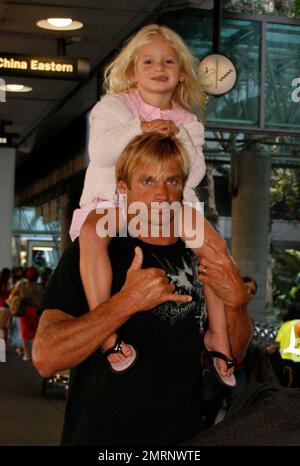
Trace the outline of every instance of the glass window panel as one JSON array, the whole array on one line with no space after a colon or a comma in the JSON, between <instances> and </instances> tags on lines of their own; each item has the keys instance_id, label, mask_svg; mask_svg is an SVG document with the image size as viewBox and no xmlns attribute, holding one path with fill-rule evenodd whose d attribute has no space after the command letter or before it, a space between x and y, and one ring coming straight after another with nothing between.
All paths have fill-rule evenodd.
<instances>
[{"instance_id":1,"label":"glass window panel","mask_svg":"<svg viewBox=\"0 0 300 466\"><path fill-rule=\"evenodd\" d=\"M259 71L260 57L260 22L234 19L223 19L221 35L221 53L228 55L236 64L238 72L238 79L235 88L226 95L215 98L210 98L208 104L208 114L207 123L217 124L258 126L259 96L259 83L260 75ZM194 10L190 11L186 10L179 13L168 14L164 17L162 22L178 32L185 41L195 56L200 59L207 54L212 52L212 35L213 27L212 18Z\"/></svg>"},{"instance_id":2,"label":"glass window panel","mask_svg":"<svg viewBox=\"0 0 300 466\"><path fill-rule=\"evenodd\" d=\"M235 87L227 94L221 97L215 98L210 98L209 107L208 123L232 125L242 125L257 126L259 118L259 93L260 75L259 71L260 63L260 26L259 22L230 19L223 19L221 34L221 53L223 53L233 60L237 67L238 77Z\"/></svg>"},{"instance_id":3,"label":"glass window panel","mask_svg":"<svg viewBox=\"0 0 300 466\"><path fill-rule=\"evenodd\" d=\"M300 102L294 102L292 99L292 93L295 88L292 87L292 81L297 78L300 78L300 26L296 25L288 25L268 23L267 28L266 72L265 94L266 124L266 128L280 128L294 130L300 128Z\"/></svg>"}]
</instances>

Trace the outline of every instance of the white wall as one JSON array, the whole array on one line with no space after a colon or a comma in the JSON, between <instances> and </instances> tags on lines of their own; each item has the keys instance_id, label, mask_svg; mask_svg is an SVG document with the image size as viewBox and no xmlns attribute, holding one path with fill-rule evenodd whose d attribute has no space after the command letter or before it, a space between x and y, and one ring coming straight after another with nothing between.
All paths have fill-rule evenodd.
<instances>
[{"instance_id":1,"label":"white wall","mask_svg":"<svg viewBox=\"0 0 300 466\"><path fill-rule=\"evenodd\" d=\"M12 222L14 201L15 157L16 149L4 148L0 148L0 233L1 237L0 244L0 270L4 267L11 267L12 263Z\"/></svg>"},{"instance_id":2,"label":"white wall","mask_svg":"<svg viewBox=\"0 0 300 466\"><path fill-rule=\"evenodd\" d=\"M272 220L271 237L272 242L276 244L277 243L286 244L286 246L290 245L300 250L300 222L295 221L277 220ZM219 217L219 231L222 237L228 240L231 240L231 217Z\"/></svg>"}]
</instances>

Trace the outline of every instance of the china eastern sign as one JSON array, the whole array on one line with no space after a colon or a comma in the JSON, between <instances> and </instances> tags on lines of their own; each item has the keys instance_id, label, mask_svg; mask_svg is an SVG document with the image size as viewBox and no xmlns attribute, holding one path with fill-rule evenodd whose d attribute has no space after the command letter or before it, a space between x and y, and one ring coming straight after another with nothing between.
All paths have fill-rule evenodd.
<instances>
[{"instance_id":1,"label":"china eastern sign","mask_svg":"<svg viewBox=\"0 0 300 466\"><path fill-rule=\"evenodd\" d=\"M0 52L0 75L5 76L39 77L59 79L68 79L77 80L82 79L88 76L90 69L89 59L79 58L75 59L64 57L44 57L25 55L19 55L3 53Z\"/></svg>"}]
</instances>

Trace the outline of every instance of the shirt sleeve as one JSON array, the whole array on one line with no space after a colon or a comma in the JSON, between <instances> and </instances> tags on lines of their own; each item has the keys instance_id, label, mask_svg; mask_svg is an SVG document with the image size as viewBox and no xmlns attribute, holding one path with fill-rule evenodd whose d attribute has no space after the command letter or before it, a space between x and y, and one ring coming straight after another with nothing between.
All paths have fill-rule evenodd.
<instances>
[{"instance_id":1,"label":"shirt sleeve","mask_svg":"<svg viewBox=\"0 0 300 466\"><path fill-rule=\"evenodd\" d=\"M85 314L89 310L80 276L79 267L79 244L77 239L64 253L57 267L50 278L41 304L37 312L40 314L46 309L57 309L76 317Z\"/></svg>"},{"instance_id":2,"label":"shirt sleeve","mask_svg":"<svg viewBox=\"0 0 300 466\"><path fill-rule=\"evenodd\" d=\"M194 190L203 178L206 171L205 159L203 154L204 136L204 129L203 124L197 121L194 121L181 125L177 136L183 144L187 152L190 163L190 173L187 180L184 191L184 201L195 201L197 195L193 194Z\"/></svg>"},{"instance_id":3,"label":"shirt sleeve","mask_svg":"<svg viewBox=\"0 0 300 466\"><path fill-rule=\"evenodd\" d=\"M109 167L115 165L122 151L125 147L134 137L142 132L140 125L141 121L139 118L135 118L130 110L122 101L118 95L111 95L107 94L95 106L91 112L89 120L90 124L89 139L89 156L92 164L102 167Z\"/></svg>"}]
</instances>

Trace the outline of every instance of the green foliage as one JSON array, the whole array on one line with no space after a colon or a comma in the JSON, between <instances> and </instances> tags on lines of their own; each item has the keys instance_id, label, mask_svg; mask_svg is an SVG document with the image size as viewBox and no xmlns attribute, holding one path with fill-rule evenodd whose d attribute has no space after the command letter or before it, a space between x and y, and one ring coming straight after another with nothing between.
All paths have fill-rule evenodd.
<instances>
[{"instance_id":1,"label":"green foliage","mask_svg":"<svg viewBox=\"0 0 300 466\"><path fill-rule=\"evenodd\" d=\"M300 220L300 182L297 176L298 172L294 169L289 169L277 168L272 170L272 179L270 192L271 210L271 218L278 218L290 220Z\"/></svg>"},{"instance_id":2,"label":"green foliage","mask_svg":"<svg viewBox=\"0 0 300 466\"><path fill-rule=\"evenodd\" d=\"M292 250L274 250L272 255L273 257L273 306L282 310L286 309L288 304L292 302L300 301L300 251Z\"/></svg>"},{"instance_id":3,"label":"green foliage","mask_svg":"<svg viewBox=\"0 0 300 466\"><path fill-rule=\"evenodd\" d=\"M300 17L300 0L294 0L294 6L293 4L294 12L296 17Z\"/></svg>"},{"instance_id":4,"label":"green foliage","mask_svg":"<svg viewBox=\"0 0 300 466\"><path fill-rule=\"evenodd\" d=\"M296 13L300 14L300 0L275 0L271 1L267 0L231 0L226 3L224 10L226 11L244 13L259 14L263 15L267 14L271 14L281 16L293 17Z\"/></svg>"},{"instance_id":5,"label":"green foliage","mask_svg":"<svg viewBox=\"0 0 300 466\"><path fill-rule=\"evenodd\" d=\"M266 313L265 317L265 321L268 326L276 328L280 326L282 322L282 313L283 315L282 309L278 308L273 306L272 309L267 310Z\"/></svg>"}]
</instances>

